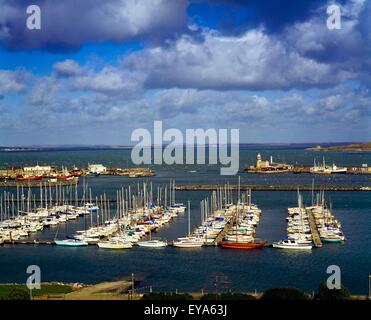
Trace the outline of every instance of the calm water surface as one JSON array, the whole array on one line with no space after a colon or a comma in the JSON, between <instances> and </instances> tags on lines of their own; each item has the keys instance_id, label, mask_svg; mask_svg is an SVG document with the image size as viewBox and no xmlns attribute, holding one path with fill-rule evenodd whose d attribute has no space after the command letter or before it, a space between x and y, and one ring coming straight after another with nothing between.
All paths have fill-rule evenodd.
<instances>
[{"instance_id":1,"label":"calm water surface","mask_svg":"<svg viewBox=\"0 0 371 320\"><path fill-rule=\"evenodd\" d=\"M368 276L371 272L371 193L367 192L331 192L335 216L342 222L344 232L349 240L344 244L328 244L310 253L300 253L281 251L270 248L254 251L238 251L215 248L188 249L184 250L172 248L155 249L136 248L126 251L106 251L94 246L83 248L67 248L55 246L43 246L21 245L0 247L0 282L24 282L27 276L25 272L28 265L35 264L41 267L43 281L57 281L95 283L100 281L128 277L133 272L141 280L140 287L152 286L156 290L213 290L216 276L224 276L228 283L224 285L224 289L245 290L262 290L275 286L292 286L309 291L316 290L319 283L327 278L326 267L333 264L340 266L342 273L342 283L356 294L366 294L368 290ZM88 162L102 163L108 166L130 166L130 150L106 150L100 151L38 152L18 153L0 153L0 166L43 164L87 166ZM255 191L252 200L263 210L257 236L274 242L285 236L287 207L296 206L296 192L281 192ZM324 154L328 163L334 162L338 165L359 165L363 163L371 164L371 153L320 153L283 148L241 150L240 159L240 169L255 162L256 152L261 153L264 159L273 154L274 160L293 163L312 164L314 157L321 159ZM167 183L170 178L175 178L178 184L203 184L237 182L236 177L223 177L219 175L219 168L215 166L153 166L157 174L152 180L155 186ZM241 172L241 182L248 184L278 184L311 185L313 176L307 174L256 175ZM114 196L117 188L138 183L144 180L135 180L124 177L98 177L86 179L96 195L105 192ZM332 176L316 176L315 184L370 185L370 176L348 175L336 175ZM171 240L187 233L187 214L179 216L164 228L158 231L156 235ZM204 192L177 192L177 201L185 202L190 199L192 204L191 217L192 228L200 222L199 202L210 193ZM77 222L69 222L68 233L84 228L84 221L81 217ZM51 228L35 236L40 239L53 239L57 229ZM304 195L305 202L309 203L311 196L307 191Z\"/></svg>"}]
</instances>

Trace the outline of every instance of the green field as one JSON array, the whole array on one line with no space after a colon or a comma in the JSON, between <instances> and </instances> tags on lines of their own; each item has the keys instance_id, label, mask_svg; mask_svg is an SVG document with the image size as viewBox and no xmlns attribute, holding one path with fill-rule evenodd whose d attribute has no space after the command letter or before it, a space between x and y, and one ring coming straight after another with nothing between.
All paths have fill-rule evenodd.
<instances>
[{"instance_id":1,"label":"green field","mask_svg":"<svg viewBox=\"0 0 371 320\"><path fill-rule=\"evenodd\" d=\"M72 291L71 287L67 285L53 284L42 284L41 289L37 290L37 289L32 290L32 296L51 295L65 294ZM0 284L0 299L2 299L7 298L9 294L15 290L22 290L28 292L29 292L29 290L25 284Z\"/></svg>"}]
</instances>

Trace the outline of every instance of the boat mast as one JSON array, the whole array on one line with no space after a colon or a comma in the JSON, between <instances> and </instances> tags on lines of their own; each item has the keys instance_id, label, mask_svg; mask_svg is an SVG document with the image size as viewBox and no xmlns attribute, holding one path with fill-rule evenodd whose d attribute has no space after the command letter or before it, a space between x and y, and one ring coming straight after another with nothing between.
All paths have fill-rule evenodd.
<instances>
[{"instance_id":1,"label":"boat mast","mask_svg":"<svg viewBox=\"0 0 371 320\"><path fill-rule=\"evenodd\" d=\"M190 202L188 199L188 237L189 237L191 233L190 232Z\"/></svg>"}]
</instances>

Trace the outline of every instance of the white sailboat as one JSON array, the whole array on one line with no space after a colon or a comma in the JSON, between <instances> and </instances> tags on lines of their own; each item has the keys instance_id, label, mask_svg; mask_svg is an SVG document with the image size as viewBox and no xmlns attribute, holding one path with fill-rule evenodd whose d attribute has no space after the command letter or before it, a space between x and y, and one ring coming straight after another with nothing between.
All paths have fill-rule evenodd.
<instances>
[{"instance_id":1,"label":"white sailboat","mask_svg":"<svg viewBox=\"0 0 371 320\"><path fill-rule=\"evenodd\" d=\"M204 243L204 241L202 238L194 237L185 237L183 238L178 238L177 241L174 241L173 244L175 247L182 248L189 248L202 247Z\"/></svg>"},{"instance_id":2,"label":"white sailboat","mask_svg":"<svg viewBox=\"0 0 371 320\"><path fill-rule=\"evenodd\" d=\"M291 238L287 239L281 240L280 241L272 243L272 246L275 248L283 249L298 250L310 250L312 249L312 245L308 243L302 243L295 239Z\"/></svg>"},{"instance_id":3,"label":"white sailboat","mask_svg":"<svg viewBox=\"0 0 371 320\"><path fill-rule=\"evenodd\" d=\"M298 208L289 208L288 231L288 238L272 243L272 247L280 249L301 250L311 250L313 246L312 241L306 238L305 232L307 229L307 222L304 222L305 209L303 208L303 204L302 195L300 194L298 189L297 193L298 199Z\"/></svg>"},{"instance_id":4,"label":"white sailboat","mask_svg":"<svg viewBox=\"0 0 371 320\"><path fill-rule=\"evenodd\" d=\"M88 243L83 240L82 240L75 238L71 237L63 240L55 240L55 244L61 246L69 246L73 247L88 246Z\"/></svg>"},{"instance_id":5,"label":"white sailboat","mask_svg":"<svg viewBox=\"0 0 371 320\"><path fill-rule=\"evenodd\" d=\"M85 241L81 239L79 239L75 237L71 237L67 236L67 222L65 227L66 229L66 238L63 240L57 240L57 236L59 231L59 225L55 236L55 237L54 241L56 245L62 246L79 247L84 246L88 246L88 243Z\"/></svg>"},{"instance_id":6,"label":"white sailboat","mask_svg":"<svg viewBox=\"0 0 371 320\"><path fill-rule=\"evenodd\" d=\"M173 246L180 248L191 248L200 247L204 245L204 239L199 237L194 237L190 236L190 203L188 200L188 237L179 238L175 241L173 241Z\"/></svg>"},{"instance_id":7,"label":"white sailboat","mask_svg":"<svg viewBox=\"0 0 371 320\"><path fill-rule=\"evenodd\" d=\"M167 242L167 241L158 240L154 239L154 240L143 241L137 242L138 246L143 247L155 248L166 247L168 245Z\"/></svg>"},{"instance_id":8,"label":"white sailboat","mask_svg":"<svg viewBox=\"0 0 371 320\"><path fill-rule=\"evenodd\" d=\"M130 242L121 241L116 239L110 239L112 240L102 241L97 243L97 244L99 248L108 249L131 249L132 247L132 243Z\"/></svg>"},{"instance_id":9,"label":"white sailboat","mask_svg":"<svg viewBox=\"0 0 371 320\"><path fill-rule=\"evenodd\" d=\"M165 241L157 239L152 239L151 234L152 234L150 230L150 233L149 240L141 241L137 242L138 246L143 247L154 248L167 247L168 244L167 241Z\"/></svg>"}]
</instances>

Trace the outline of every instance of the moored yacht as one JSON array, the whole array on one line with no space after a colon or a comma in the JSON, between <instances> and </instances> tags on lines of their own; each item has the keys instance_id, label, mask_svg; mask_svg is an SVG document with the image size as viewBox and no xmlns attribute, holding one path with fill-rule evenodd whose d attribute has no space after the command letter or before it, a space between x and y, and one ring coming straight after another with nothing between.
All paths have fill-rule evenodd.
<instances>
[{"instance_id":1,"label":"moored yacht","mask_svg":"<svg viewBox=\"0 0 371 320\"><path fill-rule=\"evenodd\" d=\"M89 244L83 240L78 239L73 237L67 237L67 239L61 240L55 240L55 244L62 246L70 246L75 247L86 246Z\"/></svg>"},{"instance_id":2,"label":"moored yacht","mask_svg":"<svg viewBox=\"0 0 371 320\"><path fill-rule=\"evenodd\" d=\"M155 240L140 241L136 244L141 247L146 247L153 248L166 247L168 245L167 242L167 241L158 240L154 239Z\"/></svg>"},{"instance_id":3,"label":"moored yacht","mask_svg":"<svg viewBox=\"0 0 371 320\"><path fill-rule=\"evenodd\" d=\"M97 244L99 248L110 249L128 249L132 248L132 243L130 242L121 241L116 239L110 239L112 240L102 241L97 243Z\"/></svg>"},{"instance_id":4,"label":"moored yacht","mask_svg":"<svg viewBox=\"0 0 371 320\"><path fill-rule=\"evenodd\" d=\"M297 240L292 238L288 238L288 239L281 240L277 242L273 242L272 245L275 248L283 249L298 250L311 250L313 246L311 244L304 242L300 242Z\"/></svg>"},{"instance_id":5,"label":"moored yacht","mask_svg":"<svg viewBox=\"0 0 371 320\"><path fill-rule=\"evenodd\" d=\"M173 241L173 246L181 248L189 248L202 247L204 243L204 241L202 238L194 237L186 237L182 238L178 238L176 241Z\"/></svg>"}]
</instances>

